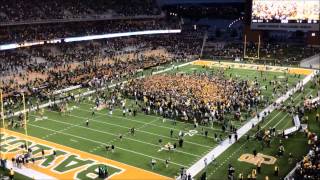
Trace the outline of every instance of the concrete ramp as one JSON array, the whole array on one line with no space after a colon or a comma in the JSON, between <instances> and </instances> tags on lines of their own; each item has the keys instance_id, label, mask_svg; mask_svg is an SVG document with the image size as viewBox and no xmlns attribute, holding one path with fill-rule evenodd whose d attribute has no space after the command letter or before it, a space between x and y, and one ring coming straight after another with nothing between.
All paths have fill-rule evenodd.
<instances>
[{"instance_id":1,"label":"concrete ramp","mask_svg":"<svg viewBox=\"0 0 320 180\"><path fill-rule=\"evenodd\" d=\"M308 68L319 69L320 69L320 54L317 54L315 55L305 59L300 62L300 67Z\"/></svg>"}]
</instances>

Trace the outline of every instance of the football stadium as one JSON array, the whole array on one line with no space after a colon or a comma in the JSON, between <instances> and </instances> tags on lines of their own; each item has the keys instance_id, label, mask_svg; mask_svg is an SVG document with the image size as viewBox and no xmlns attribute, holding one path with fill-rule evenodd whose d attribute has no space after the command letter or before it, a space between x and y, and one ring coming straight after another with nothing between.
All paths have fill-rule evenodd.
<instances>
[{"instance_id":1,"label":"football stadium","mask_svg":"<svg viewBox=\"0 0 320 180\"><path fill-rule=\"evenodd\" d=\"M320 6L318 0L125 0L52 0L48 1L34 0L12 0L0 2L0 180L55 179L64 180L81 179L142 180L266 180L320 180L320 70Z\"/></svg>"}]
</instances>

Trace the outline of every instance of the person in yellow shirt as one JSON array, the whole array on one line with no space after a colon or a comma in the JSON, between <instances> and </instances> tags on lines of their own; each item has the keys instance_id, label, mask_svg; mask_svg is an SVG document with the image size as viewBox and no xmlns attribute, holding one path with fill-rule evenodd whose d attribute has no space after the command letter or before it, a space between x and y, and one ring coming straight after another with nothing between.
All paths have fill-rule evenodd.
<instances>
[{"instance_id":1,"label":"person in yellow shirt","mask_svg":"<svg viewBox=\"0 0 320 180\"><path fill-rule=\"evenodd\" d=\"M274 171L274 175L277 176L279 175L279 167L276 165L275 164Z\"/></svg>"},{"instance_id":2,"label":"person in yellow shirt","mask_svg":"<svg viewBox=\"0 0 320 180\"><path fill-rule=\"evenodd\" d=\"M257 165L257 173L259 173L260 175L261 171L261 164L262 164L260 160Z\"/></svg>"},{"instance_id":3,"label":"person in yellow shirt","mask_svg":"<svg viewBox=\"0 0 320 180\"><path fill-rule=\"evenodd\" d=\"M243 173L240 173L238 177L239 180L243 180L244 178Z\"/></svg>"},{"instance_id":4,"label":"person in yellow shirt","mask_svg":"<svg viewBox=\"0 0 320 180\"><path fill-rule=\"evenodd\" d=\"M10 180L13 180L14 178L14 172L13 168L10 169L10 173L9 176Z\"/></svg>"},{"instance_id":5,"label":"person in yellow shirt","mask_svg":"<svg viewBox=\"0 0 320 180\"><path fill-rule=\"evenodd\" d=\"M252 180L256 180L256 177L257 173L255 168L253 168L251 174L251 178Z\"/></svg>"}]
</instances>

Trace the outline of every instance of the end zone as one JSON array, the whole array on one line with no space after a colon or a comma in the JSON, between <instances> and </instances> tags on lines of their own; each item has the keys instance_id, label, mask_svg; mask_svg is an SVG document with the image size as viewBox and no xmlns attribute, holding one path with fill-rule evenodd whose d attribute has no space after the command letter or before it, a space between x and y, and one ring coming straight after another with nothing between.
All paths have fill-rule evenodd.
<instances>
[{"instance_id":1,"label":"end zone","mask_svg":"<svg viewBox=\"0 0 320 180\"><path fill-rule=\"evenodd\" d=\"M1 128L0 136L1 144L0 148L1 156L6 158L8 162L8 166L13 166L15 171L21 174L34 179L78 179L97 179L98 175L97 170L99 166L107 166L109 173L109 179L132 179L147 180L151 179L160 180L167 180L172 178L167 177L145 170L99 156L68 147L58 144L33 137L27 136L23 134ZM26 143L24 142L27 141L32 152L32 155L35 160L35 163L30 162L26 167L20 168L11 163L11 158L16 158L22 150L18 147ZM57 152L56 157L53 157L52 153L53 149ZM41 152L43 148L45 151L45 156L42 157Z\"/></svg>"},{"instance_id":2,"label":"end zone","mask_svg":"<svg viewBox=\"0 0 320 180\"><path fill-rule=\"evenodd\" d=\"M203 60L198 60L191 63L194 65L204 66L213 67L220 67L227 68L229 67L234 68L245 69L249 69L261 71L267 71L282 72L286 72L290 74L307 75L309 75L313 73L313 70L309 69L301 68L295 68L276 66L272 66L253 64L246 64L238 63L222 62L218 62Z\"/></svg>"}]
</instances>

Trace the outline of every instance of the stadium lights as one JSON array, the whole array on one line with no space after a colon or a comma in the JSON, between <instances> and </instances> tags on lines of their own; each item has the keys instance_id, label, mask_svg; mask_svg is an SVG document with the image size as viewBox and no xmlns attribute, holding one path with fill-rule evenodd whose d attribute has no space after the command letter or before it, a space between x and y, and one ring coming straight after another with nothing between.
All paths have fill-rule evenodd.
<instances>
[{"instance_id":1,"label":"stadium lights","mask_svg":"<svg viewBox=\"0 0 320 180\"><path fill-rule=\"evenodd\" d=\"M139 31L133 32L117 33L98 35L94 35L77 37L63 38L56 39L43 41L29 42L20 43L16 43L0 45L0 51L3 50L16 49L16 48L33 46L36 45L41 45L47 43L55 44L56 43L60 43L64 40L66 42L86 41L89 40L104 39L109 38L122 37L140 35L147 35L162 34L181 33L181 29L174 29L170 30L155 30Z\"/></svg>"}]
</instances>

